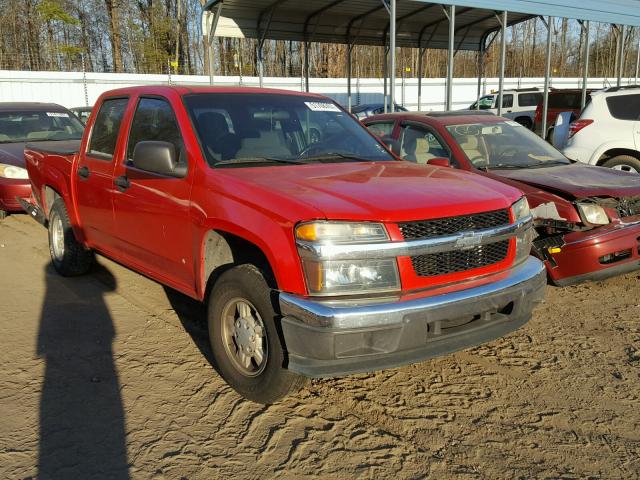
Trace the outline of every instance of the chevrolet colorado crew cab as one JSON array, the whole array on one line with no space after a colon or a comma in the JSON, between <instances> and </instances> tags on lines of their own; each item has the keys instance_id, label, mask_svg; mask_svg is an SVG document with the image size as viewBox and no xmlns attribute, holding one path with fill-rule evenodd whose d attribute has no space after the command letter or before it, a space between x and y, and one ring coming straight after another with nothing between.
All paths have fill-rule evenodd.
<instances>
[{"instance_id":1,"label":"chevrolet colorado crew cab","mask_svg":"<svg viewBox=\"0 0 640 480\"><path fill-rule=\"evenodd\" d=\"M301 386L306 377L338 376L412 363L498 338L529 321L533 307L542 299L546 279L543 263L530 256L533 229L527 201L519 190L472 173L412 164L398 159L359 122L330 99L314 94L243 88L196 88L159 86L120 89L104 93L94 107L81 142L27 144L25 156L33 191L27 209L48 227L52 263L61 275L78 275L89 271L95 251L207 304L210 342L219 372L236 391L250 400L270 404Z\"/></svg>"}]
</instances>

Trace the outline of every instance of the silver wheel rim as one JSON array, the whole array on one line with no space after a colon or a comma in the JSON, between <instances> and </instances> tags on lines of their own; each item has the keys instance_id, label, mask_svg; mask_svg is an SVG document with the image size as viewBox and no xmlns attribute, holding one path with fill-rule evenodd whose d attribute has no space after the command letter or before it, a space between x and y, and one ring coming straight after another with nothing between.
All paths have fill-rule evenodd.
<instances>
[{"instance_id":1,"label":"silver wheel rim","mask_svg":"<svg viewBox=\"0 0 640 480\"><path fill-rule=\"evenodd\" d=\"M266 366L268 354L268 347L265 326L254 305L244 298L234 298L226 303L222 311L222 340L228 357L236 369L246 376L251 377L257 376L263 372Z\"/></svg>"},{"instance_id":2,"label":"silver wheel rim","mask_svg":"<svg viewBox=\"0 0 640 480\"><path fill-rule=\"evenodd\" d=\"M55 260L62 260L64 253L65 249L64 242L64 228L61 217L55 214L51 221L51 238L52 250Z\"/></svg>"},{"instance_id":3,"label":"silver wheel rim","mask_svg":"<svg viewBox=\"0 0 640 480\"><path fill-rule=\"evenodd\" d=\"M621 165L616 165L612 167L612 169L622 171L629 173L639 173L635 168L629 165L625 164L619 164Z\"/></svg>"}]
</instances>

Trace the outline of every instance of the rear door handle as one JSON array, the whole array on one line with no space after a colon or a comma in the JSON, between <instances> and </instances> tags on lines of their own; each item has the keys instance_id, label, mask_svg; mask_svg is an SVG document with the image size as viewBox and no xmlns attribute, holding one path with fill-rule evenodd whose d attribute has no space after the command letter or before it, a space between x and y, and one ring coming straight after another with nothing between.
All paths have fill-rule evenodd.
<instances>
[{"instance_id":1,"label":"rear door handle","mask_svg":"<svg viewBox=\"0 0 640 480\"><path fill-rule=\"evenodd\" d=\"M90 172L89 168L85 165L85 166L80 167L77 172L78 176L82 179L86 179L85 180L90 176Z\"/></svg>"},{"instance_id":2,"label":"rear door handle","mask_svg":"<svg viewBox=\"0 0 640 480\"><path fill-rule=\"evenodd\" d=\"M128 189L131 185L131 184L127 177L123 175L114 179L114 184L117 186L119 191L123 192Z\"/></svg>"}]
</instances>

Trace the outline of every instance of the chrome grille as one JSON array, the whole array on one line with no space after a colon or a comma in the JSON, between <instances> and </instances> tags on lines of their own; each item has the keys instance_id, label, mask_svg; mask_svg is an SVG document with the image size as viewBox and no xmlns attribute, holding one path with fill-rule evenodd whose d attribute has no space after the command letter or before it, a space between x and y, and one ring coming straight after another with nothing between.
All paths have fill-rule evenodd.
<instances>
[{"instance_id":1,"label":"chrome grille","mask_svg":"<svg viewBox=\"0 0 640 480\"><path fill-rule=\"evenodd\" d=\"M504 240L499 242L474 247L470 249L462 250L454 250L445 252L415 256L411 257L412 264L417 276L429 277L458 272L479 268L491 265L502 261L506 258L509 246L509 240Z\"/></svg>"},{"instance_id":2,"label":"chrome grille","mask_svg":"<svg viewBox=\"0 0 640 480\"><path fill-rule=\"evenodd\" d=\"M398 226L403 236L406 240L410 240L442 236L455 234L464 231L478 230L502 226L510 223L509 212L507 209L499 210L469 215L450 217L438 219L419 221L400 223Z\"/></svg>"}]
</instances>

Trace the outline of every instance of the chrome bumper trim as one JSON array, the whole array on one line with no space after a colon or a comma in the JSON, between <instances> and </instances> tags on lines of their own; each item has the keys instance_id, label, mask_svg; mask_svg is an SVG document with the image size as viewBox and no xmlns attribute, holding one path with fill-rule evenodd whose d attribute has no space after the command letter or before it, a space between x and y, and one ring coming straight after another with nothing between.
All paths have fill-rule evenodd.
<instances>
[{"instance_id":1,"label":"chrome bumper trim","mask_svg":"<svg viewBox=\"0 0 640 480\"><path fill-rule=\"evenodd\" d=\"M301 257L317 260L341 260L393 258L401 256L412 256L463 249L467 249L508 239L525 231L533 226L532 216L528 216L511 224L493 228L471 231L465 231L450 235L410 241L373 243L367 244L322 244L300 240L296 242Z\"/></svg>"},{"instance_id":2,"label":"chrome bumper trim","mask_svg":"<svg viewBox=\"0 0 640 480\"><path fill-rule=\"evenodd\" d=\"M377 326L399 324L409 315L426 314L433 310L443 311L449 308L453 317L468 313L475 314L490 306L492 297L506 293L515 300L532 293L543 289L546 284L546 272L543 263L531 256L527 260L508 271L506 276L496 281L480 286L438 295L429 295L428 291L418 298L386 300L362 299L347 301L321 301L282 292L279 296L280 307L283 317L291 317L309 326L335 329L348 329Z\"/></svg>"}]
</instances>

